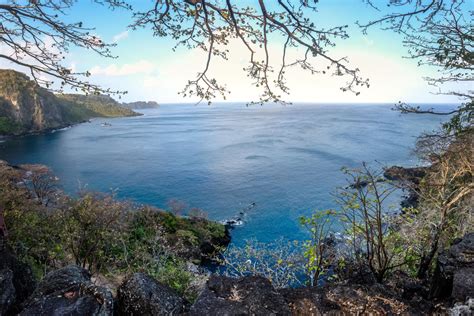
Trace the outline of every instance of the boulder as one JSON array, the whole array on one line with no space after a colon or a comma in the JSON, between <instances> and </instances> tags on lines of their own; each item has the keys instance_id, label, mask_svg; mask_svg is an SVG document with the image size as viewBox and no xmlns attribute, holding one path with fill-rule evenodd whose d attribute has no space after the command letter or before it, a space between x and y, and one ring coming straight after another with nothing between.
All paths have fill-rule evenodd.
<instances>
[{"instance_id":1,"label":"boulder","mask_svg":"<svg viewBox=\"0 0 474 316\"><path fill-rule=\"evenodd\" d=\"M190 315L290 315L290 311L286 302L282 295L276 291L268 279L257 276L249 276L236 279L222 276L213 275L209 280L206 287L193 305L190 310Z\"/></svg>"},{"instance_id":2,"label":"boulder","mask_svg":"<svg viewBox=\"0 0 474 316\"><path fill-rule=\"evenodd\" d=\"M418 205L419 196L416 189L419 185L421 180L426 174L430 167L416 167L408 168L397 166L393 166L388 168L384 169L384 177L391 181L395 181L403 183L406 190L406 195L404 195L402 200L400 204L402 208L408 208L412 207L416 208Z\"/></svg>"},{"instance_id":3,"label":"boulder","mask_svg":"<svg viewBox=\"0 0 474 316\"><path fill-rule=\"evenodd\" d=\"M24 304L24 308L19 315L104 315L113 315L113 297L109 290L94 285L90 280L91 276L88 271L77 266L71 265L47 274L33 293Z\"/></svg>"},{"instance_id":4,"label":"boulder","mask_svg":"<svg viewBox=\"0 0 474 316\"><path fill-rule=\"evenodd\" d=\"M135 273L119 287L117 296L118 302L118 315L176 315L183 312L187 302L170 288L160 283L148 275L141 273Z\"/></svg>"},{"instance_id":5,"label":"boulder","mask_svg":"<svg viewBox=\"0 0 474 316\"><path fill-rule=\"evenodd\" d=\"M5 269L0 271L0 315L5 315L12 307L15 301L16 297L16 293L15 288L13 284L13 272L9 269Z\"/></svg>"},{"instance_id":6,"label":"boulder","mask_svg":"<svg viewBox=\"0 0 474 316\"><path fill-rule=\"evenodd\" d=\"M7 294L7 292L0 292L2 299L9 297L8 301L9 301L8 305L9 313L15 314L19 311L19 307L24 300L32 293L36 285L36 281L33 275L31 268L16 258L8 249L4 248L0 253L0 265L2 288L2 290L4 285L11 292L10 283L14 286L14 297L12 302L9 302L12 298L11 294ZM6 308L6 304L1 307L0 306L0 311L4 308ZM6 301L2 302L6 303Z\"/></svg>"},{"instance_id":7,"label":"boulder","mask_svg":"<svg viewBox=\"0 0 474 316\"><path fill-rule=\"evenodd\" d=\"M426 167L413 167L409 168L398 166L392 166L384 170L384 177L389 180L394 181L404 181L411 182L415 184L419 184L420 180L425 176L428 168Z\"/></svg>"},{"instance_id":8,"label":"boulder","mask_svg":"<svg viewBox=\"0 0 474 316\"><path fill-rule=\"evenodd\" d=\"M434 298L450 298L457 302L463 302L470 298L474 298L474 233L470 233L465 235L462 239L457 239L450 248L440 253L437 260L437 264L431 288L431 296Z\"/></svg>"}]
</instances>

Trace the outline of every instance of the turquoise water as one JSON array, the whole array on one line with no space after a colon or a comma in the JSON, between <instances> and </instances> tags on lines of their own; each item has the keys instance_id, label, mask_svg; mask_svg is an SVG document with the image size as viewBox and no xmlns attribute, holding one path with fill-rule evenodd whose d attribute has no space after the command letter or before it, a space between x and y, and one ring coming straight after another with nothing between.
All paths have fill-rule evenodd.
<instances>
[{"instance_id":1,"label":"turquoise water","mask_svg":"<svg viewBox=\"0 0 474 316\"><path fill-rule=\"evenodd\" d=\"M379 167L383 165L413 165L418 162L412 153L416 138L421 132L435 129L441 121L439 117L424 115L402 115L390 110L391 105L367 105L301 104L286 106L275 105L247 107L243 104L218 104L210 107L206 105L164 105L157 109L142 111L145 115L138 118L98 119L67 129L48 134L9 139L0 144L0 158L11 163L41 163L50 166L59 177L65 190L72 193L85 184L90 189L104 191L116 190L119 197L164 207L170 199L179 199L190 206L205 209L210 219L221 220L235 216L243 208L251 203L257 204L247 215L244 225L233 230L233 240L239 242L248 238L256 238L261 241L270 241L278 238L301 239L303 233L298 223L299 216L308 214L315 209L336 207L332 195L336 187L346 183L340 170L342 166L357 167L364 161ZM104 121L112 123L111 127L101 127Z\"/></svg>"}]
</instances>

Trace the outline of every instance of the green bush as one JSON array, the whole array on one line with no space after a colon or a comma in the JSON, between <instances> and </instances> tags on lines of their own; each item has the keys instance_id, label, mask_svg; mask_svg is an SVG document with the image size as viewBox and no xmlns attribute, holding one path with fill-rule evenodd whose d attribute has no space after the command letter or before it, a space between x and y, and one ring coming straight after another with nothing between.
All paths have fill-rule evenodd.
<instances>
[{"instance_id":1,"label":"green bush","mask_svg":"<svg viewBox=\"0 0 474 316\"><path fill-rule=\"evenodd\" d=\"M20 132L22 129L20 125L10 119L6 117L0 117L0 134L14 134Z\"/></svg>"}]
</instances>

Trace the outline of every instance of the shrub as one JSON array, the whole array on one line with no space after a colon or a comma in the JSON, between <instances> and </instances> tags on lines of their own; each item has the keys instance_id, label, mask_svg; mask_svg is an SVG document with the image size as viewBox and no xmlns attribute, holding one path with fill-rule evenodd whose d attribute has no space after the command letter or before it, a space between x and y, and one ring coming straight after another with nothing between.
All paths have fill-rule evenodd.
<instances>
[{"instance_id":1,"label":"shrub","mask_svg":"<svg viewBox=\"0 0 474 316\"><path fill-rule=\"evenodd\" d=\"M113 255L113 250L117 248L116 244L120 242L121 236L125 231L128 223L127 216L128 204L115 201L111 195L107 195L87 192L82 192L79 199L69 199L62 214L62 218L65 228L62 234L64 244L71 253L76 264L93 272L101 269L110 256Z\"/></svg>"},{"instance_id":2,"label":"shrub","mask_svg":"<svg viewBox=\"0 0 474 316\"><path fill-rule=\"evenodd\" d=\"M388 273L395 268L405 264L406 260L403 256L403 247L404 241L398 233L398 226L394 222L393 212L386 205L389 198L396 188L388 183L381 182L381 172L373 171L364 163L361 169L342 169L348 178L349 186L339 190L336 196L341 207L341 217L346 227L346 234L350 237L350 241L353 251L352 255L355 260L367 265L378 282L383 282Z\"/></svg>"},{"instance_id":3,"label":"shrub","mask_svg":"<svg viewBox=\"0 0 474 316\"><path fill-rule=\"evenodd\" d=\"M224 274L233 277L239 277L249 275L258 275L269 279L276 288L282 288L290 286L301 285L303 282L305 272L304 263L304 259L301 255L300 245L296 242L285 241L281 239L273 243L262 243L255 240L247 241L244 247L230 246L223 255L223 263L225 263L225 269Z\"/></svg>"},{"instance_id":4,"label":"shrub","mask_svg":"<svg viewBox=\"0 0 474 316\"><path fill-rule=\"evenodd\" d=\"M310 238L303 243L304 255L306 259L306 268L310 281L310 285L313 286L317 283L320 277L326 273L332 262L331 254L331 250L329 245L330 241L330 235L332 232L332 226L336 218L336 212L331 210L322 211L314 212L311 217L301 217L300 222L310 234Z\"/></svg>"}]
</instances>

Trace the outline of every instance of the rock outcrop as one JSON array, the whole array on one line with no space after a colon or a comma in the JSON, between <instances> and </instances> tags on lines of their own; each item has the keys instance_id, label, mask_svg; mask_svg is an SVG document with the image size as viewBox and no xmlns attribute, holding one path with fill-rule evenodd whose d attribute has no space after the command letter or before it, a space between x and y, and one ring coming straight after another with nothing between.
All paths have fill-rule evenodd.
<instances>
[{"instance_id":1,"label":"rock outcrop","mask_svg":"<svg viewBox=\"0 0 474 316\"><path fill-rule=\"evenodd\" d=\"M437 265L432 283L431 294L433 298L450 298L457 302L463 302L469 298L474 298L474 233L468 233L461 239L456 240L450 248L443 252L438 256Z\"/></svg>"},{"instance_id":2,"label":"rock outcrop","mask_svg":"<svg viewBox=\"0 0 474 316\"><path fill-rule=\"evenodd\" d=\"M135 273L119 287L117 296L118 304L118 315L125 315L177 315L182 313L185 309L187 302L171 289L155 280L151 277L142 273Z\"/></svg>"},{"instance_id":3,"label":"rock outcrop","mask_svg":"<svg viewBox=\"0 0 474 316\"><path fill-rule=\"evenodd\" d=\"M5 315L8 311L12 309L14 303L16 298L16 292L15 288L13 284L13 272L9 269L4 269L0 271L0 315Z\"/></svg>"},{"instance_id":4,"label":"rock outcrop","mask_svg":"<svg viewBox=\"0 0 474 316\"><path fill-rule=\"evenodd\" d=\"M19 315L100 315L102 316L113 315L113 298L111 293L107 289L96 286L91 282L90 275L88 271L77 266L71 265L47 274L32 294L23 305L24 308Z\"/></svg>"},{"instance_id":5,"label":"rock outcrop","mask_svg":"<svg viewBox=\"0 0 474 316\"><path fill-rule=\"evenodd\" d=\"M19 306L34 290L36 282L30 267L19 260L5 248L0 253L0 315L9 314L13 314L19 311Z\"/></svg>"},{"instance_id":6,"label":"rock outcrop","mask_svg":"<svg viewBox=\"0 0 474 316\"><path fill-rule=\"evenodd\" d=\"M426 175L427 167L413 167L409 168L397 166L392 166L384 170L384 177L389 180L396 181L409 181L418 184L421 178L422 178Z\"/></svg>"},{"instance_id":7,"label":"rock outcrop","mask_svg":"<svg viewBox=\"0 0 474 316\"><path fill-rule=\"evenodd\" d=\"M222 276L217 276L213 275L209 280L206 287L190 310L190 315L289 315L290 311L286 302L282 295L275 290L268 279L256 276L252 276L235 279Z\"/></svg>"},{"instance_id":8,"label":"rock outcrop","mask_svg":"<svg viewBox=\"0 0 474 316\"><path fill-rule=\"evenodd\" d=\"M108 96L90 96L69 94L65 95L54 94L46 89L41 87L34 81L24 74L13 70L0 69L0 135L14 135L38 132L65 127L71 125L85 121L93 117L114 116L132 116L138 114L127 108L122 107L120 104Z\"/></svg>"},{"instance_id":9,"label":"rock outcrop","mask_svg":"<svg viewBox=\"0 0 474 316\"><path fill-rule=\"evenodd\" d=\"M418 187L421 180L426 174L429 167L416 167L408 168L397 166L392 166L384 170L384 176L387 180L401 182L405 184L405 188L407 189L407 193L404 197L401 203L402 208L416 207L418 204L418 195L416 192L416 188Z\"/></svg>"}]
</instances>

